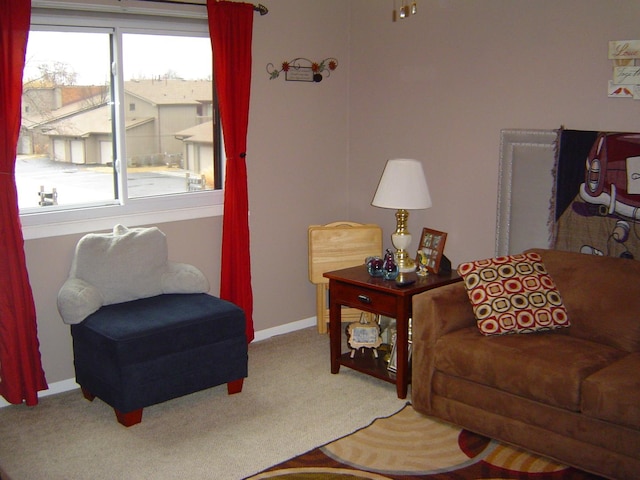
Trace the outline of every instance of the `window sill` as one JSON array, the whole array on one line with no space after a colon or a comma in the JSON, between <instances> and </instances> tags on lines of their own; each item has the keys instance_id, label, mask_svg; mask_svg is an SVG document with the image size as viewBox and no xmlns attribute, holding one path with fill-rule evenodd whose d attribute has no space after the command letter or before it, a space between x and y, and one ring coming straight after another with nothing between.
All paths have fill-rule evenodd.
<instances>
[{"instance_id":1,"label":"window sill","mask_svg":"<svg viewBox=\"0 0 640 480\"><path fill-rule=\"evenodd\" d=\"M222 190L203 194L201 198L215 201L203 202L182 202L169 208L163 208L157 204L162 204L166 200L159 202L146 199L140 202L125 206L110 206L80 209L69 211L47 212L21 215L23 238L27 240L99 231L110 230L118 223L130 227L210 217L223 216ZM149 206L155 204L155 209ZM196 193L193 197L201 196Z\"/></svg>"}]
</instances>

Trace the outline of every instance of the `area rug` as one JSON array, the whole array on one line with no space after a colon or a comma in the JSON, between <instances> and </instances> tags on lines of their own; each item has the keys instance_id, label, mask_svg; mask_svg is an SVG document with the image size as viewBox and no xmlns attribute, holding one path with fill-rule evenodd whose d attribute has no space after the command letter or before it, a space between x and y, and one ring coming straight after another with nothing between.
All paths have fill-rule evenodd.
<instances>
[{"instance_id":1,"label":"area rug","mask_svg":"<svg viewBox=\"0 0 640 480\"><path fill-rule=\"evenodd\" d=\"M514 479L525 480L600 480L601 478L503 444L417 413L408 403L402 410L392 416L375 420L372 424L352 434L277 465L249 478L253 480L265 479L278 480L358 480L409 480L418 479L441 480L447 479L464 480Z\"/></svg>"}]
</instances>

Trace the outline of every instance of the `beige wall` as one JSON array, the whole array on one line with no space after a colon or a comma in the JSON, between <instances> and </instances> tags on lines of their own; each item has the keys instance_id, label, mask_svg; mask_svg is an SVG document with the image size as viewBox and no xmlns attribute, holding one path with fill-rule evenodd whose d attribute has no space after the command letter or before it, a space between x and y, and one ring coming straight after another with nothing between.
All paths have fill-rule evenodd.
<instances>
[{"instance_id":1,"label":"beige wall","mask_svg":"<svg viewBox=\"0 0 640 480\"><path fill-rule=\"evenodd\" d=\"M391 23L391 0L268 0L269 15L254 18L254 63L248 147L248 163L255 329L262 330L315 316L314 289L307 279L307 225L343 219L378 223L384 227L386 246L394 226L393 212L369 206L385 161L398 156L423 160L434 203L433 209L411 213L410 226L415 243L423 225L448 232L446 253L455 264L468 259L493 255L500 133L503 128L555 128L640 130L639 101L606 98L607 81L611 76L611 65L607 57L607 41L636 38L640 3L597 0L418 0L419 14L400 22ZM70 334L56 312L55 295L67 274L73 248L80 235L26 241L28 267L36 301L43 364L50 383L73 377ZM159 225L168 235L171 260L195 263L208 275L216 294L218 286L221 221L217 218ZM338 70L319 84L270 80L265 67L300 56L318 61L331 56L339 60Z\"/></svg>"},{"instance_id":2,"label":"beige wall","mask_svg":"<svg viewBox=\"0 0 640 480\"><path fill-rule=\"evenodd\" d=\"M386 159L405 156L423 161L433 201L432 209L412 212L409 224L416 245L423 226L448 232L445 252L454 263L494 255L494 243L500 135L500 129L554 129L562 126L573 129L640 131L640 101L606 98L607 82L612 76L612 62L607 57L608 41L638 38L640 3L603 0L418 0L419 14L393 24L391 18L392 1L351 0L350 59L349 213L353 221L375 221L389 234L396 224L392 213L369 205Z\"/></svg>"}]
</instances>

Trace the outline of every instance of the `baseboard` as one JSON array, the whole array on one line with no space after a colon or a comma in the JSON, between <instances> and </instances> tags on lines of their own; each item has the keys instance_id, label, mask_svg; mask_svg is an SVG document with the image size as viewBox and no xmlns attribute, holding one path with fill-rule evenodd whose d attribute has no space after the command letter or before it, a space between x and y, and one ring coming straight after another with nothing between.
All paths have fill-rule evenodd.
<instances>
[{"instance_id":1,"label":"baseboard","mask_svg":"<svg viewBox=\"0 0 640 480\"><path fill-rule=\"evenodd\" d=\"M318 325L317 324L316 316L255 332L254 342L262 341L275 336L293 332L294 331ZM38 393L39 398L72 390L79 388L79 385L74 381L76 380L72 378L50 384L48 389ZM12 405L0 397L0 408Z\"/></svg>"},{"instance_id":2,"label":"baseboard","mask_svg":"<svg viewBox=\"0 0 640 480\"><path fill-rule=\"evenodd\" d=\"M38 392L38 397L41 398L47 396L56 394L80 388L78 384L76 383L74 378L71 378L50 384L48 389L40 392ZM1 397L0 396L0 408L6 407L12 405Z\"/></svg>"},{"instance_id":3,"label":"baseboard","mask_svg":"<svg viewBox=\"0 0 640 480\"><path fill-rule=\"evenodd\" d=\"M317 325L317 320L315 316L309 318L274 327L255 332L254 342L265 340L274 336L280 335L307 328Z\"/></svg>"}]
</instances>

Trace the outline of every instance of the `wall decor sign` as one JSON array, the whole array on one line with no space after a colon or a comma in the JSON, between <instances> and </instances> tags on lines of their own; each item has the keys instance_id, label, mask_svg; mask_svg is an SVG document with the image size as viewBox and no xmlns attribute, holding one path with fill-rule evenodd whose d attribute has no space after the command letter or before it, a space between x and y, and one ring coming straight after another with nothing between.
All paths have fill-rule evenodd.
<instances>
[{"instance_id":1,"label":"wall decor sign","mask_svg":"<svg viewBox=\"0 0 640 480\"><path fill-rule=\"evenodd\" d=\"M633 66L629 67L625 66L623 67L614 67L614 79L613 77L614 84L621 85L636 85L640 84L640 67Z\"/></svg>"},{"instance_id":2,"label":"wall decor sign","mask_svg":"<svg viewBox=\"0 0 640 480\"><path fill-rule=\"evenodd\" d=\"M624 97L636 99L640 99L640 64L640 40L624 40L620 41L609 41L608 58L613 61L613 77L608 83L608 97Z\"/></svg>"},{"instance_id":3,"label":"wall decor sign","mask_svg":"<svg viewBox=\"0 0 640 480\"><path fill-rule=\"evenodd\" d=\"M640 40L627 40L623 41L609 41L609 59L633 59L640 58Z\"/></svg>"},{"instance_id":4,"label":"wall decor sign","mask_svg":"<svg viewBox=\"0 0 640 480\"><path fill-rule=\"evenodd\" d=\"M279 70L273 63L267 64L266 69L269 74L271 80L279 78L281 73L284 71L285 81L296 81L317 83L322 81L325 76L329 77L332 71L336 70L338 63L337 59L330 57L318 62L314 62L301 56L290 61L283 61Z\"/></svg>"}]
</instances>

